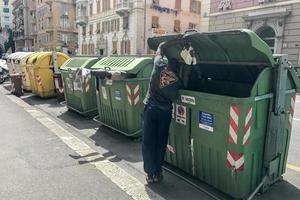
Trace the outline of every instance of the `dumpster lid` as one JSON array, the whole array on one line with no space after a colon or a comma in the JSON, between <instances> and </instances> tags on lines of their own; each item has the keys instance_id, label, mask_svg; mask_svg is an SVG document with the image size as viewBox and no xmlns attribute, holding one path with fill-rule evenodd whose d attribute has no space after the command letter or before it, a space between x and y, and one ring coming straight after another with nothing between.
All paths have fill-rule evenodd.
<instances>
[{"instance_id":1,"label":"dumpster lid","mask_svg":"<svg viewBox=\"0 0 300 200\"><path fill-rule=\"evenodd\" d=\"M152 64L152 58L150 57L140 57L126 56L122 56L114 57L116 56L112 56L110 57L105 57L103 58L94 65L93 64L92 69L105 69L109 71L122 71L133 74L137 74L140 70L140 69L146 65L151 64Z\"/></svg>"},{"instance_id":2,"label":"dumpster lid","mask_svg":"<svg viewBox=\"0 0 300 200\"><path fill-rule=\"evenodd\" d=\"M76 68L74 69L81 68L89 68L91 67L90 62L98 60L98 58L94 57L72 57L74 58L70 58L63 66L62 65L60 69L63 70L67 70L71 68Z\"/></svg>"},{"instance_id":3,"label":"dumpster lid","mask_svg":"<svg viewBox=\"0 0 300 200\"><path fill-rule=\"evenodd\" d=\"M173 35L149 38L148 40L148 44L151 49L156 51L160 43L165 41L169 41L170 45L165 53L165 54L168 59L173 58L184 61L183 56L183 49L194 50L195 58L193 64L204 63L234 64L249 64L255 66L259 65L262 66L270 66L274 65L274 60L269 46L252 31L247 29L241 29L239 30L235 30L216 32L205 33L189 32L185 34Z\"/></svg>"}]
</instances>

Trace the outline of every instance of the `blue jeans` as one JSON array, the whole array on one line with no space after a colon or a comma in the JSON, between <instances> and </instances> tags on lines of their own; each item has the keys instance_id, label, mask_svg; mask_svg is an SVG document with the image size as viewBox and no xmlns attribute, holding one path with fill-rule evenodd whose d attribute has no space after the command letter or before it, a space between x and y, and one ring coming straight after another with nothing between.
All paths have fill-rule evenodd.
<instances>
[{"instance_id":1,"label":"blue jeans","mask_svg":"<svg viewBox=\"0 0 300 200\"><path fill-rule=\"evenodd\" d=\"M154 106L146 105L143 116L143 138L142 151L144 163L144 170L149 176L157 175L162 172L162 166L164 159L169 132L169 128L172 116L171 114L171 110L164 110Z\"/></svg>"}]
</instances>

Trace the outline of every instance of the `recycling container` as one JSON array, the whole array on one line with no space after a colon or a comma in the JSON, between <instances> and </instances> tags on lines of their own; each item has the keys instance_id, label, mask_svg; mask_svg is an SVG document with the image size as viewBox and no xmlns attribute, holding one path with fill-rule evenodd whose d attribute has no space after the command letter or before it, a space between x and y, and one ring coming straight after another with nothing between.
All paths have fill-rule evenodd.
<instances>
[{"instance_id":1,"label":"recycling container","mask_svg":"<svg viewBox=\"0 0 300 200\"><path fill-rule=\"evenodd\" d=\"M16 57L15 64L16 71L22 74L22 80L23 90L27 91L31 91L31 87L30 82L29 75L26 69L26 62L29 57L35 53L33 52L24 52L24 53L17 58Z\"/></svg>"},{"instance_id":2,"label":"recycling container","mask_svg":"<svg viewBox=\"0 0 300 200\"><path fill-rule=\"evenodd\" d=\"M143 110L143 100L147 91L153 64L152 58L148 57L130 57L122 56L120 57L107 57L102 59L91 68L96 71L98 69L105 69L112 74L111 79L103 79L96 74L96 92L99 116L98 120L101 124L111 128L127 136L134 137L140 137L142 132L141 121L141 114Z\"/></svg>"},{"instance_id":3,"label":"recycling container","mask_svg":"<svg viewBox=\"0 0 300 200\"><path fill-rule=\"evenodd\" d=\"M15 74L17 73L15 65L15 58L23 54L25 52L17 52L13 53L9 55L8 54L7 61L7 66L9 69L9 74Z\"/></svg>"},{"instance_id":4,"label":"recycling container","mask_svg":"<svg viewBox=\"0 0 300 200\"><path fill-rule=\"evenodd\" d=\"M166 51L166 56L181 61L185 71L190 74L185 90L181 90L179 97L174 103L173 116L165 160L189 174L209 184L236 199L245 199L255 194L259 189L266 190L270 185L278 180L285 171L296 92L299 88L300 83L294 69L289 66L286 55L273 57L269 46L253 32L249 30L236 30L223 32L205 33L189 33L179 36L168 36L157 38L151 38L147 41L151 49L155 50L161 41L171 41L175 43Z\"/></svg>"},{"instance_id":5,"label":"recycling container","mask_svg":"<svg viewBox=\"0 0 300 200\"><path fill-rule=\"evenodd\" d=\"M28 68L31 86L32 88L32 93L36 94L42 98L47 98L56 96L53 74L54 74L54 69L52 63L52 52L40 52L31 56L28 60L26 66ZM59 68L64 62L65 62L70 58L65 54L58 52L57 53L57 63Z\"/></svg>"},{"instance_id":6,"label":"recycling container","mask_svg":"<svg viewBox=\"0 0 300 200\"><path fill-rule=\"evenodd\" d=\"M12 74L11 76L10 74L11 82L11 93L19 97L23 95L24 94L23 92L22 79L22 75L20 74Z\"/></svg>"},{"instance_id":7,"label":"recycling container","mask_svg":"<svg viewBox=\"0 0 300 200\"><path fill-rule=\"evenodd\" d=\"M64 85L64 91L66 103L68 109L75 111L80 114L88 117L91 116L95 116L97 113L97 106L95 84L95 78L91 77L90 71L91 67L99 60L98 58L86 57L74 57L69 60L62 66L60 70L62 77Z\"/></svg>"}]
</instances>

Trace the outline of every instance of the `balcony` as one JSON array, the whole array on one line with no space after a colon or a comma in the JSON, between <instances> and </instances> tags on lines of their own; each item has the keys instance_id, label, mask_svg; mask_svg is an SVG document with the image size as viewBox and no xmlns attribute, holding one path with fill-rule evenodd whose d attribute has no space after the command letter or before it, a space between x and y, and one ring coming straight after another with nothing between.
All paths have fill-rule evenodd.
<instances>
[{"instance_id":1,"label":"balcony","mask_svg":"<svg viewBox=\"0 0 300 200\"><path fill-rule=\"evenodd\" d=\"M129 1L123 1L119 2L116 6L116 10L115 11L118 15L123 16L128 16L131 11L133 7L133 2Z\"/></svg>"},{"instance_id":2,"label":"balcony","mask_svg":"<svg viewBox=\"0 0 300 200\"><path fill-rule=\"evenodd\" d=\"M79 26L83 26L87 24L88 22L88 16L86 15L80 15L76 17L76 24L81 25Z\"/></svg>"}]
</instances>

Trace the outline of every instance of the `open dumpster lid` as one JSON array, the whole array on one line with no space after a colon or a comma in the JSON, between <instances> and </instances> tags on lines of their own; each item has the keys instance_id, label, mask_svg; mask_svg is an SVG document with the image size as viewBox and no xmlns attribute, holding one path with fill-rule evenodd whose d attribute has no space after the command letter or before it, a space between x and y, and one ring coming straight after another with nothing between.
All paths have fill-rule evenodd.
<instances>
[{"instance_id":1,"label":"open dumpster lid","mask_svg":"<svg viewBox=\"0 0 300 200\"><path fill-rule=\"evenodd\" d=\"M122 71L133 74L137 74L140 70L144 66L152 63L152 58L150 57L136 57L124 56L116 57L110 56L112 57L105 57L103 58L94 65L93 64L92 69L105 69L111 71Z\"/></svg>"},{"instance_id":2,"label":"open dumpster lid","mask_svg":"<svg viewBox=\"0 0 300 200\"><path fill-rule=\"evenodd\" d=\"M147 43L152 50L157 50L160 43L166 41L170 41L170 45L165 53L167 58L175 58L180 60L184 60L182 56L183 49L191 50L192 47L196 60L193 64L198 63L209 63L232 64L247 64L265 66L270 66L274 64L274 61L271 50L268 45L251 30L243 29L239 30L232 30L228 31L204 33L190 32L183 34L149 38Z\"/></svg>"}]
</instances>

